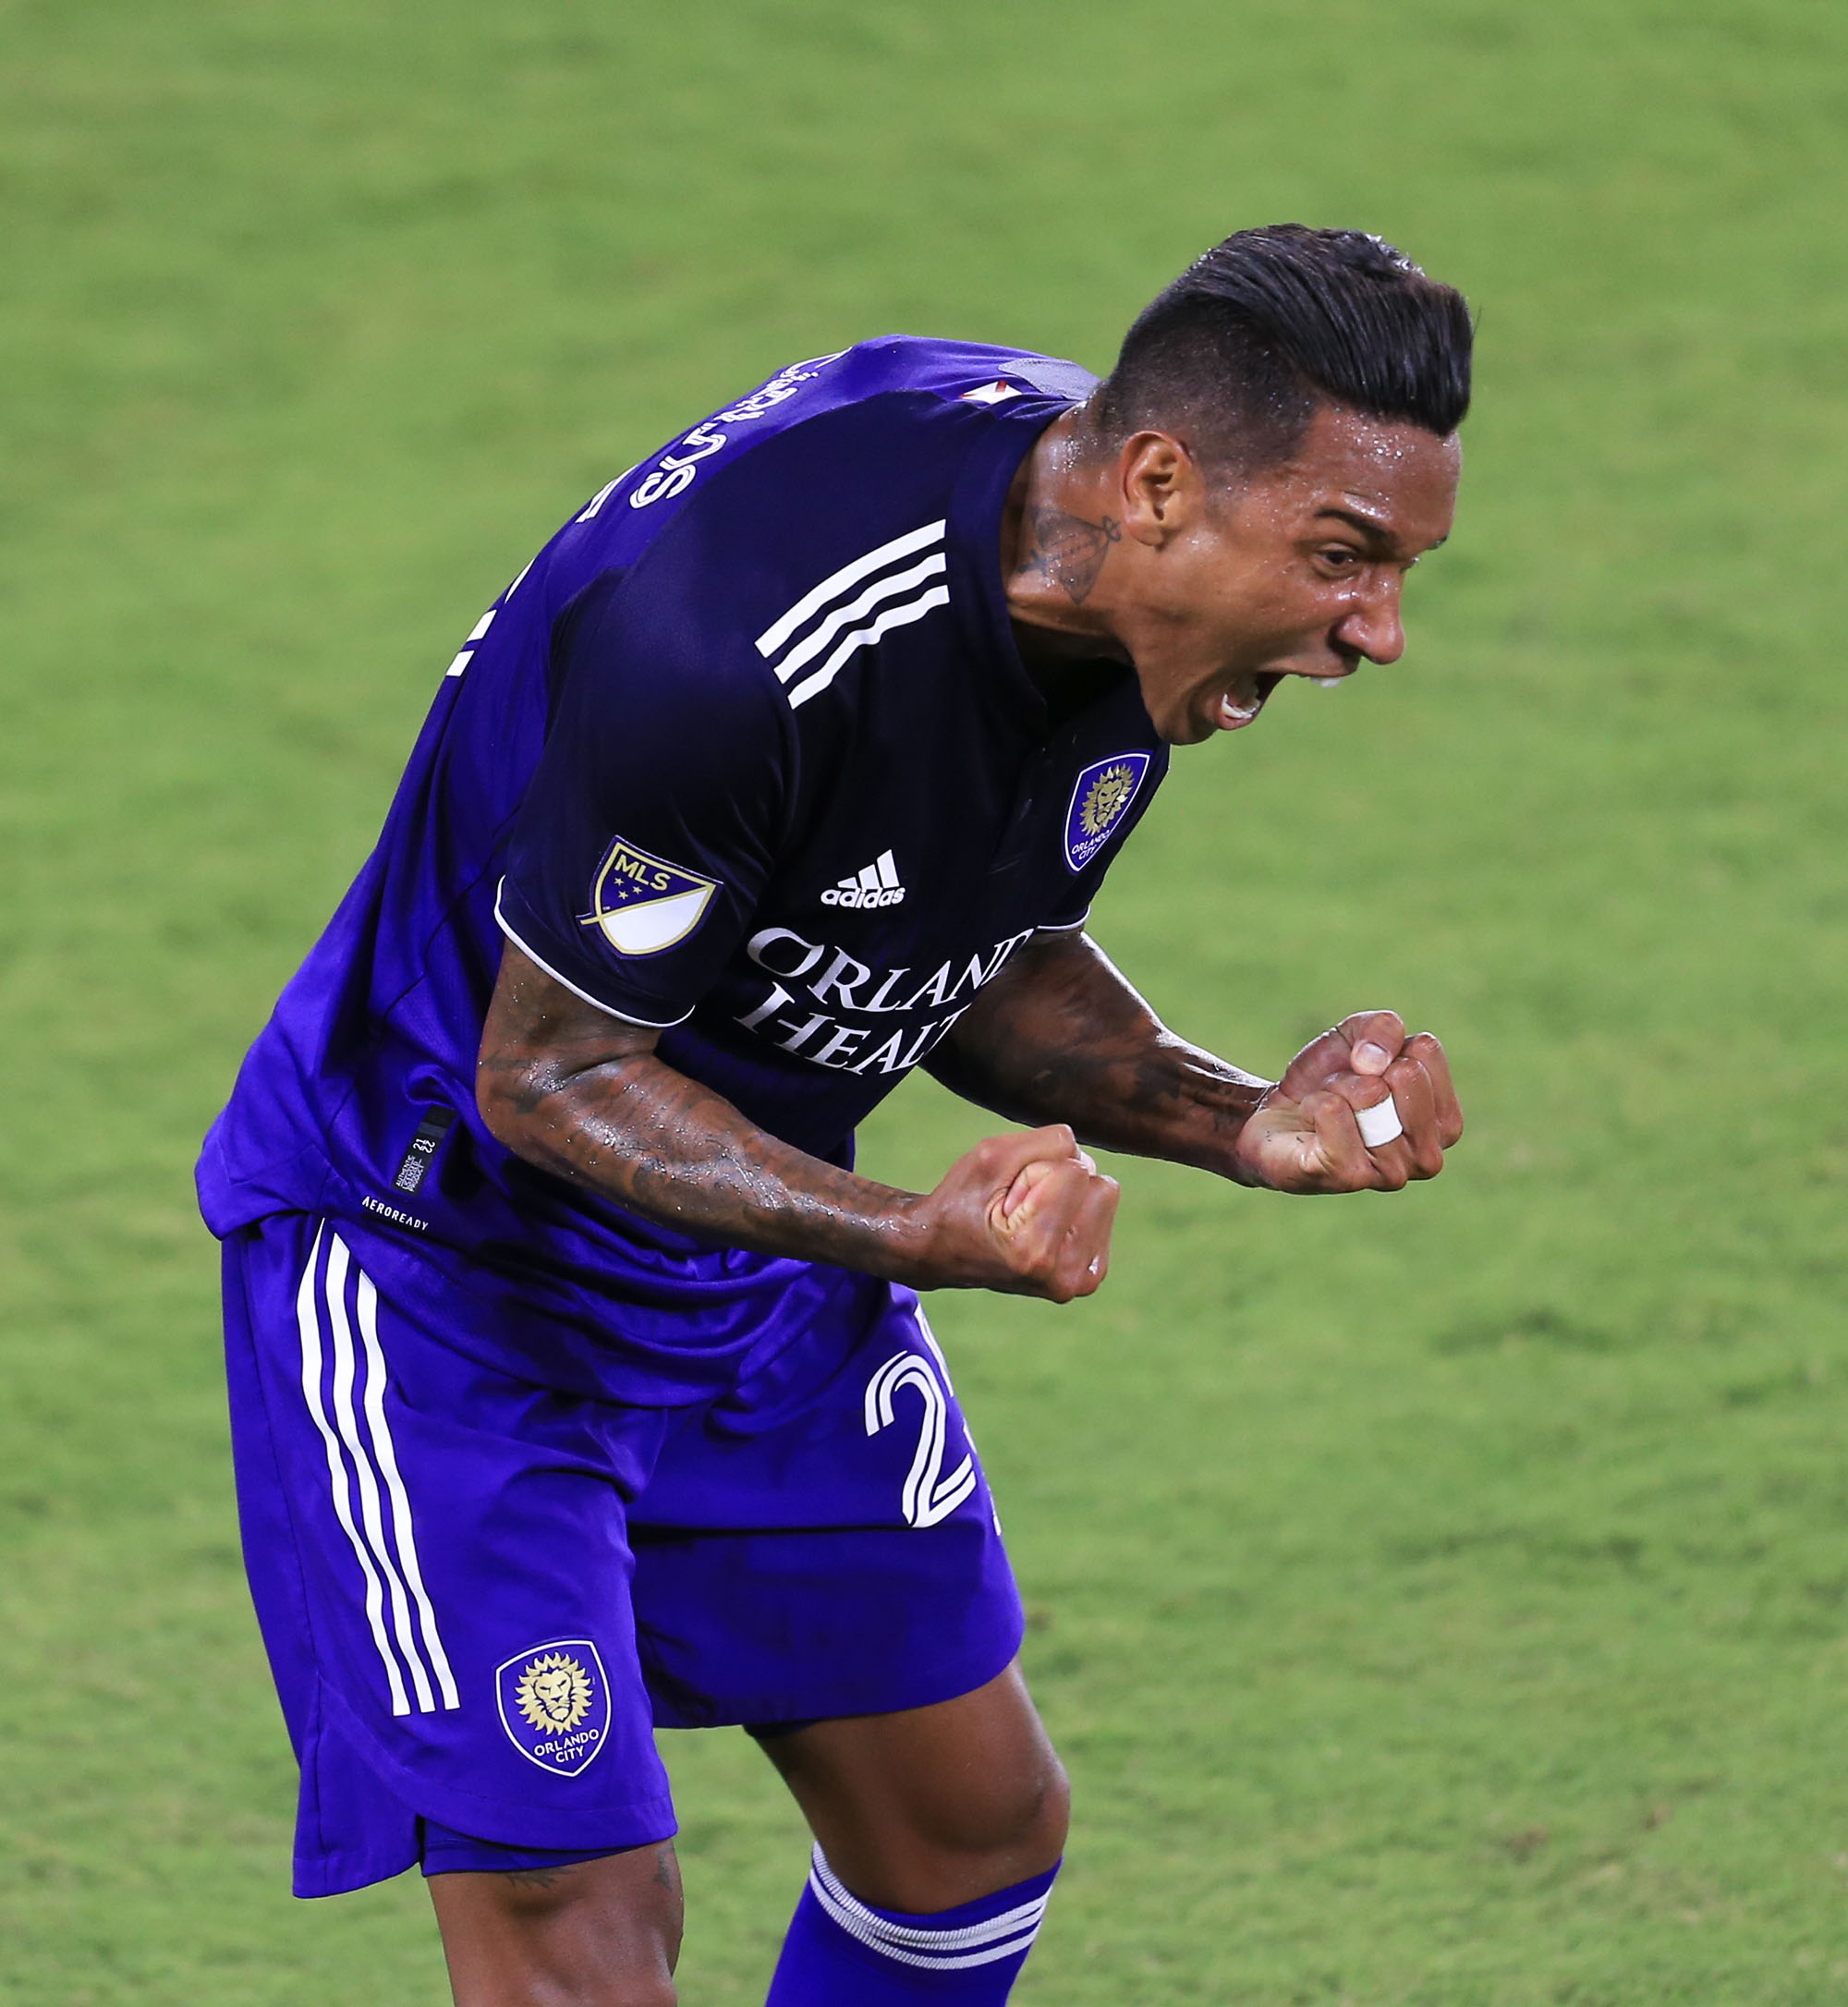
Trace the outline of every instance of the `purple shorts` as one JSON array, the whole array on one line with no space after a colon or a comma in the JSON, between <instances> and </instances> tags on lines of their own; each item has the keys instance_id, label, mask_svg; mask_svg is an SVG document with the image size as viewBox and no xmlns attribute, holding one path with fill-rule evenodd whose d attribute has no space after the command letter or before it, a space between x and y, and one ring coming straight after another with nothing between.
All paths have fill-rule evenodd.
<instances>
[{"instance_id":1,"label":"purple shorts","mask_svg":"<svg viewBox=\"0 0 1848 2007\"><path fill-rule=\"evenodd\" d=\"M808 1270L803 1328L784 1351L707 1402L673 1410L625 1405L497 1373L405 1313L353 1255L359 1237L334 1222L287 1213L233 1235L224 1246L227 1355L240 1520L254 1601L302 1775L294 1870L298 1895L334 1894L423 1864L429 1872L618 1851L670 1837L676 1823L652 1728L791 1722L918 1708L970 1692L1002 1672L1019 1648L1022 1613L986 1485L934 1339L911 1292L843 1271Z\"/></svg>"}]
</instances>

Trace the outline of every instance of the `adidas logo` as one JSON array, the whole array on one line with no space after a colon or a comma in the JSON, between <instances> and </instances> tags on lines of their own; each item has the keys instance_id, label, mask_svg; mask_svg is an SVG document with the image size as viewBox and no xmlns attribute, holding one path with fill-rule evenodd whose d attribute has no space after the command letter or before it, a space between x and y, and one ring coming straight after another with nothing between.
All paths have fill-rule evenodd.
<instances>
[{"instance_id":1,"label":"adidas logo","mask_svg":"<svg viewBox=\"0 0 1848 2007\"><path fill-rule=\"evenodd\" d=\"M892 906L903 902L906 894L899 880L892 851L888 848L874 863L863 868L856 876L845 878L821 894L823 905L855 908Z\"/></svg>"}]
</instances>

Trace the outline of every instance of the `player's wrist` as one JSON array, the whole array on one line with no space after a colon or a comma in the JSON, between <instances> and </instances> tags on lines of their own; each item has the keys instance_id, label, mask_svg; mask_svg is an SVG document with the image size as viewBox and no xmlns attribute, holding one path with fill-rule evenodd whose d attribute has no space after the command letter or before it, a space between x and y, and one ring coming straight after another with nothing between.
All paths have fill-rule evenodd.
<instances>
[{"instance_id":1,"label":"player's wrist","mask_svg":"<svg viewBox=\"0 0 1848 2007\"><path fill-rule=\"evenodd\" d=\"M893 1189L874 1215L867 1219L868 1247L865 1258L856 1264L881 1279L920 1291L954 1285L955 1278L946 1272L942 1221L934 1216L930 1196Z\"/></svg>"},{"instance_id":2,"label":"player's wrist","mask_svg":"<svg viewBox=\"0 0 1848 2007\"><path fill-rule=\"evenodd\" d=\"M1265 1086L1254 1101L1238 1115L1229 1147L1225 1149L1223 1164L1215 1166L1227 1180L1253 1189L1277 1189L1265 1166L1266 1145L1272 1132L1274 1120L1269 1113L1279 1089L1273 1084Z\"/></svg>"},{"instance_id":3,"label":"player's wrist","mask_svg":"<svg viewBox=\"0 0 1848 2007\"><path fill-rule=\"evenodd\" d=\"M953 1176L930 1195L899 1195L881 1219L880 1237L881 1276L920 1291L951 1288L975 1288L1034 1294L1032 1283L1020 1272L988 1220L984 1199Z\"/></svg>"}]
</instances>

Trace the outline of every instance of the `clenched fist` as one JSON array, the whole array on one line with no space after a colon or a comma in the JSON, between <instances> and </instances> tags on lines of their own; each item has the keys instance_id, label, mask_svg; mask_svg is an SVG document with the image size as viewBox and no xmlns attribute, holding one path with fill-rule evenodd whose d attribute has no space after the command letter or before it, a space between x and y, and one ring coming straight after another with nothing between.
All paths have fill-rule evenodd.
<instances>
[{"instance_id":1,"label":"clenched fist","mask_svg":"<svg viewBox=\"0 0 1848 2007\"><path fill-rule=\"evenodd\" d=\"M1095 1292L1107 1273L1110 1238L1119 1196L1117 1181L1100 1174L1067 1126L1054 1125L987 1140L960 1159L933 1191L920 1201L913 1221L926 1237L917 1273L904 1278L918 1287L971 1286L1040 1296L1061 1303Z\"/></svg>"},{"instance_id":2,"label":"clenched fist","mask_svg":"<svg viewBox=\"0 0 1848 2007\"><path fill-rule=\"evenodd\" d=\"M1234 1154L1247 1182L1301 1194L1402 1189L1409 1181L1433 1178L1463 1132L1463 1118L1441 1043L1428 1032L1407 1037L1401 1017L1387 1010L1355 1014L1302 1049L1280 1081L1264 1094L1243 1126ZM1390 1097L1395 1105L1404 1134L1368 1149L1356 1119L1356 1110L1379 1107Z\"/></svg>"}]
</instances>

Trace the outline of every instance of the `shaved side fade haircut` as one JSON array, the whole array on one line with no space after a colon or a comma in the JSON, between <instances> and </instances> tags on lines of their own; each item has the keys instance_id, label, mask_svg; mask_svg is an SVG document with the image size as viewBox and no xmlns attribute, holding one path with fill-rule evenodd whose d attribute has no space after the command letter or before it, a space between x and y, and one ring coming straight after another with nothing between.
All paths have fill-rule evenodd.
<instances>
[{"instance_id":1,"label":"shaved side fade haircut","mask_svg":"<svg viewBox=\"0 0 1848 2007\"><path fill-rule=\"evenodd\" d=\"M1241 231L1208 251L1142 311L1125 336L1117 363L1096 395L1095 423L1101 436L1116 444L1146 428L1179 436L1210 473L1244 476L1289 458L1322 402L1331 401L1380 420L1411 423L1441 437L1454 432L1469 407L1473 325L1465 298L1377 237L1353 230L1316 229L1292 223Z\"/></svg>"}]
</instances>

